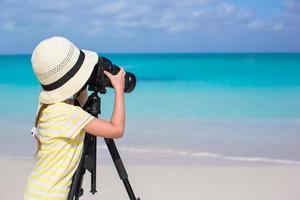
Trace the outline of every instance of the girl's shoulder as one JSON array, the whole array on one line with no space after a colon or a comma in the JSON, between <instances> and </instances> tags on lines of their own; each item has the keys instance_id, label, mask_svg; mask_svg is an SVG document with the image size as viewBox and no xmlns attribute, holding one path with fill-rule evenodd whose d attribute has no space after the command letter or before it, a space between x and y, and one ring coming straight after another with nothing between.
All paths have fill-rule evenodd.
<instances>
[{"instance_id":1,"label":"girl's shoulder","mask_svg":"<svg viewBox=\"0 0 300 200\"><path fill-rule=\"evenodd\" d=\"M49 108L53 108L51 109L58 107L66 107L71 108L76 107L74 105L64 102L56 102L58 103L50 104L46 107Z\"/></svg>"},{"instance_id":2,"label":"girl's shoulder","mask_svg":"<svg viewBox=\"0 0 300 200\"><path fill-rule=\"evenodd\" d=\"M79 106L75 106L64 102L56 102L58 103L50 104L44 109L45 114L46 113L63 113L68 112L68 113L75 110Z\"/></svg>"},{"instance_id":3,"label":"girl's shoulder","mask_svg":"<svg viewBox=\"0 0 300 200\"><path fill-rule=\"evenodd\" d=\"M75 112L77 113L86 112L81 107L77 106L64 102L60 102L52 104L51 104L47 106L48 107L44 109L45 113L68 113L70 114Z\"/></svg>"}]
</instances>

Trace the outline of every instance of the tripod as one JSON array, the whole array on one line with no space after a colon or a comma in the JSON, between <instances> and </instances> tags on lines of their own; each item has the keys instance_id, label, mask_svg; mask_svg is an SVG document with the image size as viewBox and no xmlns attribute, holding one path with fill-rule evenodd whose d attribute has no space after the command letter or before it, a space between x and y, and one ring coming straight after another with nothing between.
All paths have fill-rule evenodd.
<instances>
[{"instance_id":1,"label":"tripod","mask_svg":"<svg viewBox=\"0 0 300 200\"><path fill-rule=\"evenodd\" d=\"M87 169L91 174L91 193L94 194L96 193L96 163L97 137L93 135L86 133L85 136L83 149L82 156L77 169L73 176L70 191L68 196L68 200L77 200L83 195L83 191L82 187L83 177ZM123 182L128 194L130 200L140 200L140 198L136 198L132 189L130 183L128 179L128 175L123 164L113 139L108 138L104 138L105 141L110 153L120 178ZM98 91L94 91L89 97L83 108L85 110L95 117L98 117L98 114L101 114L101 99L98 95Z\"/></svg>"}]
</instances>

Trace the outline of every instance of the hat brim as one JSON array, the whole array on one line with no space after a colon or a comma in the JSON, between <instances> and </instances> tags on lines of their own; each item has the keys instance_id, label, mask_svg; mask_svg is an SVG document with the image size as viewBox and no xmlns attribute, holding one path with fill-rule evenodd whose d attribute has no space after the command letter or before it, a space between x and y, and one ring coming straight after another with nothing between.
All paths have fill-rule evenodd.
<instances>
[{"instance_id":1,"label":"hat brim","mask_svg":"<svg viewBox=\"0 0 300 200\"><path fill-rule=\"evenodd\" d=\"M71 97L83 87L83 86L89 78L93 70L95 65L98 61L98 55L96 52L85 50L81 50L84 52L85 56L84 62L76 74L62 86L54 90L48 91L42 90L39 95L39 99L40 103L47 104L51 104L63 101Z\"/></svg>"}]
</instances>

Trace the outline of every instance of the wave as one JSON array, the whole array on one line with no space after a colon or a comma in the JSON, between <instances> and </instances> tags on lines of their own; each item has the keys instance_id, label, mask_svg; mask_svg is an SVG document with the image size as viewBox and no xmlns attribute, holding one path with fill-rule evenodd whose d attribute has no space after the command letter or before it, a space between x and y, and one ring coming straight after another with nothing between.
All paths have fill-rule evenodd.
<instances>
[{"instance_id":1,"label":"wave","mask_svg":"<svg viewBox=\"0 0 300 200\"><path fill-rule=\"evenodd\" d=\"M225 160L231 161L250 162L266 163L277 164L285 164L296 165L300 165L300 161L296 160L279 159L273 158L261 157L257 157L235 156L230 156L213 153L207 152L200 152L184 151L170 149L148 148L136 148L128 147L120 146L122 147L118 147L118 150L125 152L134 153L143 153L156 154L163 155L161 154L169 155L182 156L186 156L204 158L209 158ZM106 145L97 145L97 149L101 149L108 150Z\"/></svg>"}]
</instances>

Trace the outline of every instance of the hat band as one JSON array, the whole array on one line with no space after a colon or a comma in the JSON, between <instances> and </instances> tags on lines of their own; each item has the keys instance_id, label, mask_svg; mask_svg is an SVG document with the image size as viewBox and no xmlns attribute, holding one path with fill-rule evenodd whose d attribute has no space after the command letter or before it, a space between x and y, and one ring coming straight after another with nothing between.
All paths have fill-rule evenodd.
<instances>
[{"instance_id":1,"label":"hat band","mask_svg":"<svg viewBox=\"0 0 300 200\"><path fill-rule=\"evenodd\" d=\"M42 88L47 91L55 90L63 85L73 77L79 70L83 63L85 58L85 54L80 49L80 54L78 58L78 59L73 67L62 77L56 81L50 84L46 85L41 84Z\"/></svg>"}]
</instances>

